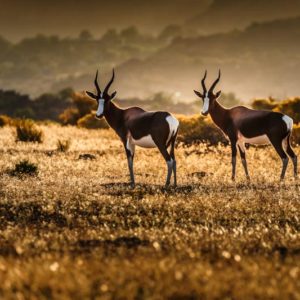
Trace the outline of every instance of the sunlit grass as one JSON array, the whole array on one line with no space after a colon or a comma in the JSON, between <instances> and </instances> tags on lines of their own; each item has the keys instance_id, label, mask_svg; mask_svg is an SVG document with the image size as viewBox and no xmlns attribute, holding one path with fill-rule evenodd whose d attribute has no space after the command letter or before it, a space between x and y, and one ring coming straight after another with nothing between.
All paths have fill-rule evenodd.
<instances>
[{"instance_id":1,"label":"sunlit grass","mask_svg":"<svg viewBox=\"0 0 300 300\"><path fill-rule=\"evenodd\" d=\"M221 146L209 147L203 144L189 147L179 146L177 152L179 188L164 189L166 165L158 151L137 148L135 159L136 187L133 191L127 183L129 179L125 155L121 143L111 131L78 129L74 127L40 126L44 133L44 142L40 144L16 143L13 128L5 127L0 129L1 169L0 186L0 298L15 299L94 299L98 298L111 299L121 298L136 299L178 299L300 299L300 216L299 183L292 178L292 168L290 163L285 183L278 183L281 162L272 148L249 148L247 156L252 182L247 184L240 161L237 170L237 180L234 184L230 179L230 148ZM38 166L38 177L10 177L4 170L11 169L21 160L28 160ZM58 139L72 141L67 152L56 152ZM95 155L96 159L78 159L83 154Z\"/></svg>"}]
</instances>

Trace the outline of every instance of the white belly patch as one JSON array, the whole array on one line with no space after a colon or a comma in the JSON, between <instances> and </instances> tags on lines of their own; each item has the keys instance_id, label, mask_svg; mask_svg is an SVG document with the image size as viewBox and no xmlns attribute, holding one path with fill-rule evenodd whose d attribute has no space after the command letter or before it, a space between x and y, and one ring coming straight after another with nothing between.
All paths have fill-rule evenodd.
<instances>
[{"instance_id":1,"label":"white belly patch","mask_svg":"<svg viewBox=\"0 0 300 300\"><path fill-rule=\"evenodd\" d=\"M238 135L238 142L244 143L255 144L260 145L269 144L271 143L267 135L262 135L250 138L244 137L240 132Z\"/></svg>"},{"instance_id":2,"label":"white belly patch","mask_svg":"<svg viewBox=\"0 0 300 300\"><path fill-rule=\"evenodd\" d=\"M152 135L149 135L145 136L140 139L136 140L132 138L132 143L138 146L145 148L153 148L157 147L151 136Z\"/></svg>"}]
</instances>

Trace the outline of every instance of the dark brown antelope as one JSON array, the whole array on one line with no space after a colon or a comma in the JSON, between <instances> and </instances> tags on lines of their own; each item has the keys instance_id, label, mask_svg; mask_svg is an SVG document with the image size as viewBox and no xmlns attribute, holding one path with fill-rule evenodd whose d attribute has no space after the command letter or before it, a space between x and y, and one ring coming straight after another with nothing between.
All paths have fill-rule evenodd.
<instances>
[{"instance_id":1,"label":"dark brown antelope","mask_svg":"<svg viewBox=\"0 0 300 300\"><path fill-rule=\"evenodd\" d=\"M138 107L132 107L125 109L120 108L111 100L116 96L116 92L109 94L109 89L114 80L114 70L111 78L103 92L100 89L98 82L98 70L94 82L96 88L97 94L90 92L86 92L88 96L94 99L98 102L98 108L96 114L96 118L101 118L104 116L111 128L113 128L121 140L124 146L126 152L131 182L131 186L134 187L135 183L133 168L133 162L135 150L135 145L146 148L153 148L157 147L166 161L168 171L167 173L166 186L170 185L170 179L173 171L174 180L174 184L176 187L176 161L174 152L179 123L177 119L174 116L167 112L160 111L152 112L148 112ZM170 145L170 152L168 152L168 148Z\"/></svg>"},{"instance_id":2,"label":"dark brown antelope","mask_svg":"<svg viewBox=\"0 0 300 300\"><path fill-rule=\"evenodd\" d=\"M280 180L284 179L288 163L288 156L292 159L294 168L294 176L297 177L297 157L291 147L290 141L293 125L293 120L288 116L278 112L268 111L262 111L250 109L243 106L239 106L229 109L224 108L218 101L221 91L215 93L214 90L220 79L221 74L219 70L218 78L214 82L208 91L205 86L206 72L201 82L202 83L203 93L194 90L195 94L203 100L202 116L209 114L214 122L230 140L232 152L232 179L235 180L237 148L240 154L247 179L250 179L247 166L245 151L245 143L252 144L272 144L275 149L282 160L282 170Z\"/></svg>"}]
</instances>

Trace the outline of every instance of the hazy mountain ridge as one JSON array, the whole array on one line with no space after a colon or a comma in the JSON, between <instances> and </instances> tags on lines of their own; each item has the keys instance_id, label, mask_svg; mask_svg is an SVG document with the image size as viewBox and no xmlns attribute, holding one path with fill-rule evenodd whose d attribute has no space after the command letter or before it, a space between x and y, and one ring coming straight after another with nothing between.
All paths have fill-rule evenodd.
<instances>
[{"instance_id":1,"label":"hazy mountain ridge","mask_svg":"<svg viewBox=\"0 0 300 300\"><path fill-rule=\"evenodd\" d=\"M4 39L0 39L0 89L15 89L23 93L28 93L35 96L49 91L56 92L68 87L78 90L84 90L93 87L93 77L97 68L101 71L101 85L105 82L111 74L112 67L116 67L116 76L115 87L120 98L136 97L145 98L152 94L162 91L169 93L175 93L179 99L194 99L193 89L199 87L199 79L207 67L210 79L217 74L217 69L221 68L223 73L222 86L226 92L234 91L246 101L255 96L272 96L285 97L299 94L299 79L294 74L298 74L300 58L300 17L260 23L256 23L249 26L244 30L235 30L228 32L190 38L181 37L182 32L179 26L170 26L158 36L146 35L142 34L133 27L120 31L110 30L100 39L93 38L88 32L82 32L77 39L62 39L56 36L49 37L43 36L25 40L16 44L10 43Z\"/></svg>"},{"instance_id":2,"label":"hazy mountain ridge","mask_svg":"<svg viewBox=\"0 0 300 300\"><path fill-rule=\"evenodd\" d=\"M206 68L210 70L210 76L216 76L217 69L221 68L223 72L222 85L227 91L234 91L246 100L256 96L267 96L272 95L280 97L300 94L300 78L294 75L298 73L300 65L300 17L251 25L243 31L233 31L229 33L193 38L176 38L172 44L154 54L143 62L139 61L125 64L119 68L120 72L120 77L125 78L126 74L139 74L136 86L136 91L146 84L149 90L164 90L170 92L178 91L182 92L183 96L189 98L193 97L192 89L199 86L199 79ZM127 85L126 79L122 80L121 89ZM148 72L140 76L143 69ZM156 80L151 80L154 76Z\"/></svg>"},{"instance_id":3,"label":"hazy mountain ridge","mask_svg":"<svg viewBox=\"0 0 300 300\"><path fill-rule=\"evenodd\" d=\"M254 22L264 22L276 19L281 19L300 16L300 0L244 0L240 1L232 0L214 0L207 10L189 19L185 24L187 29L202 34L206 34L218 32L225 32L234 29L242 29Z\"/></svg>"}]
</instances>

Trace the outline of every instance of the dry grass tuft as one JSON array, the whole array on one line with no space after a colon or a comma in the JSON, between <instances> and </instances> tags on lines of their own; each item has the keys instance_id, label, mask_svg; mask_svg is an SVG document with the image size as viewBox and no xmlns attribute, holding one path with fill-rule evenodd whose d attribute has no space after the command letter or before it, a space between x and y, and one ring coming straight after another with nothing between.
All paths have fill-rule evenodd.
<instances>
[{"instance_id":1,"label":"dry grass tuft","mask_svg":"<svg viewBox=\"0 0 300 300\"><path fill-rule=\"evenodd\" d=\"M27 119L22 119L15 122L16 129L16 133L17 137L16 136L16 141L27 142L31 142L42 143L43 133L40 129L38 129L34 122L34 121Z\"/></svg>"},{"instance_id":2,"label":"dry grass tuft","mask_svg":"<svg viewBox=\"0 0 300 300\"><path fill-rule=\"evenodd\" d=\"M57 151L62 152L67 152L69 149L71 145L71 140L67 139L69 140L64 140L58 139L57 144Z\"/></svg>"}]
</instances>

